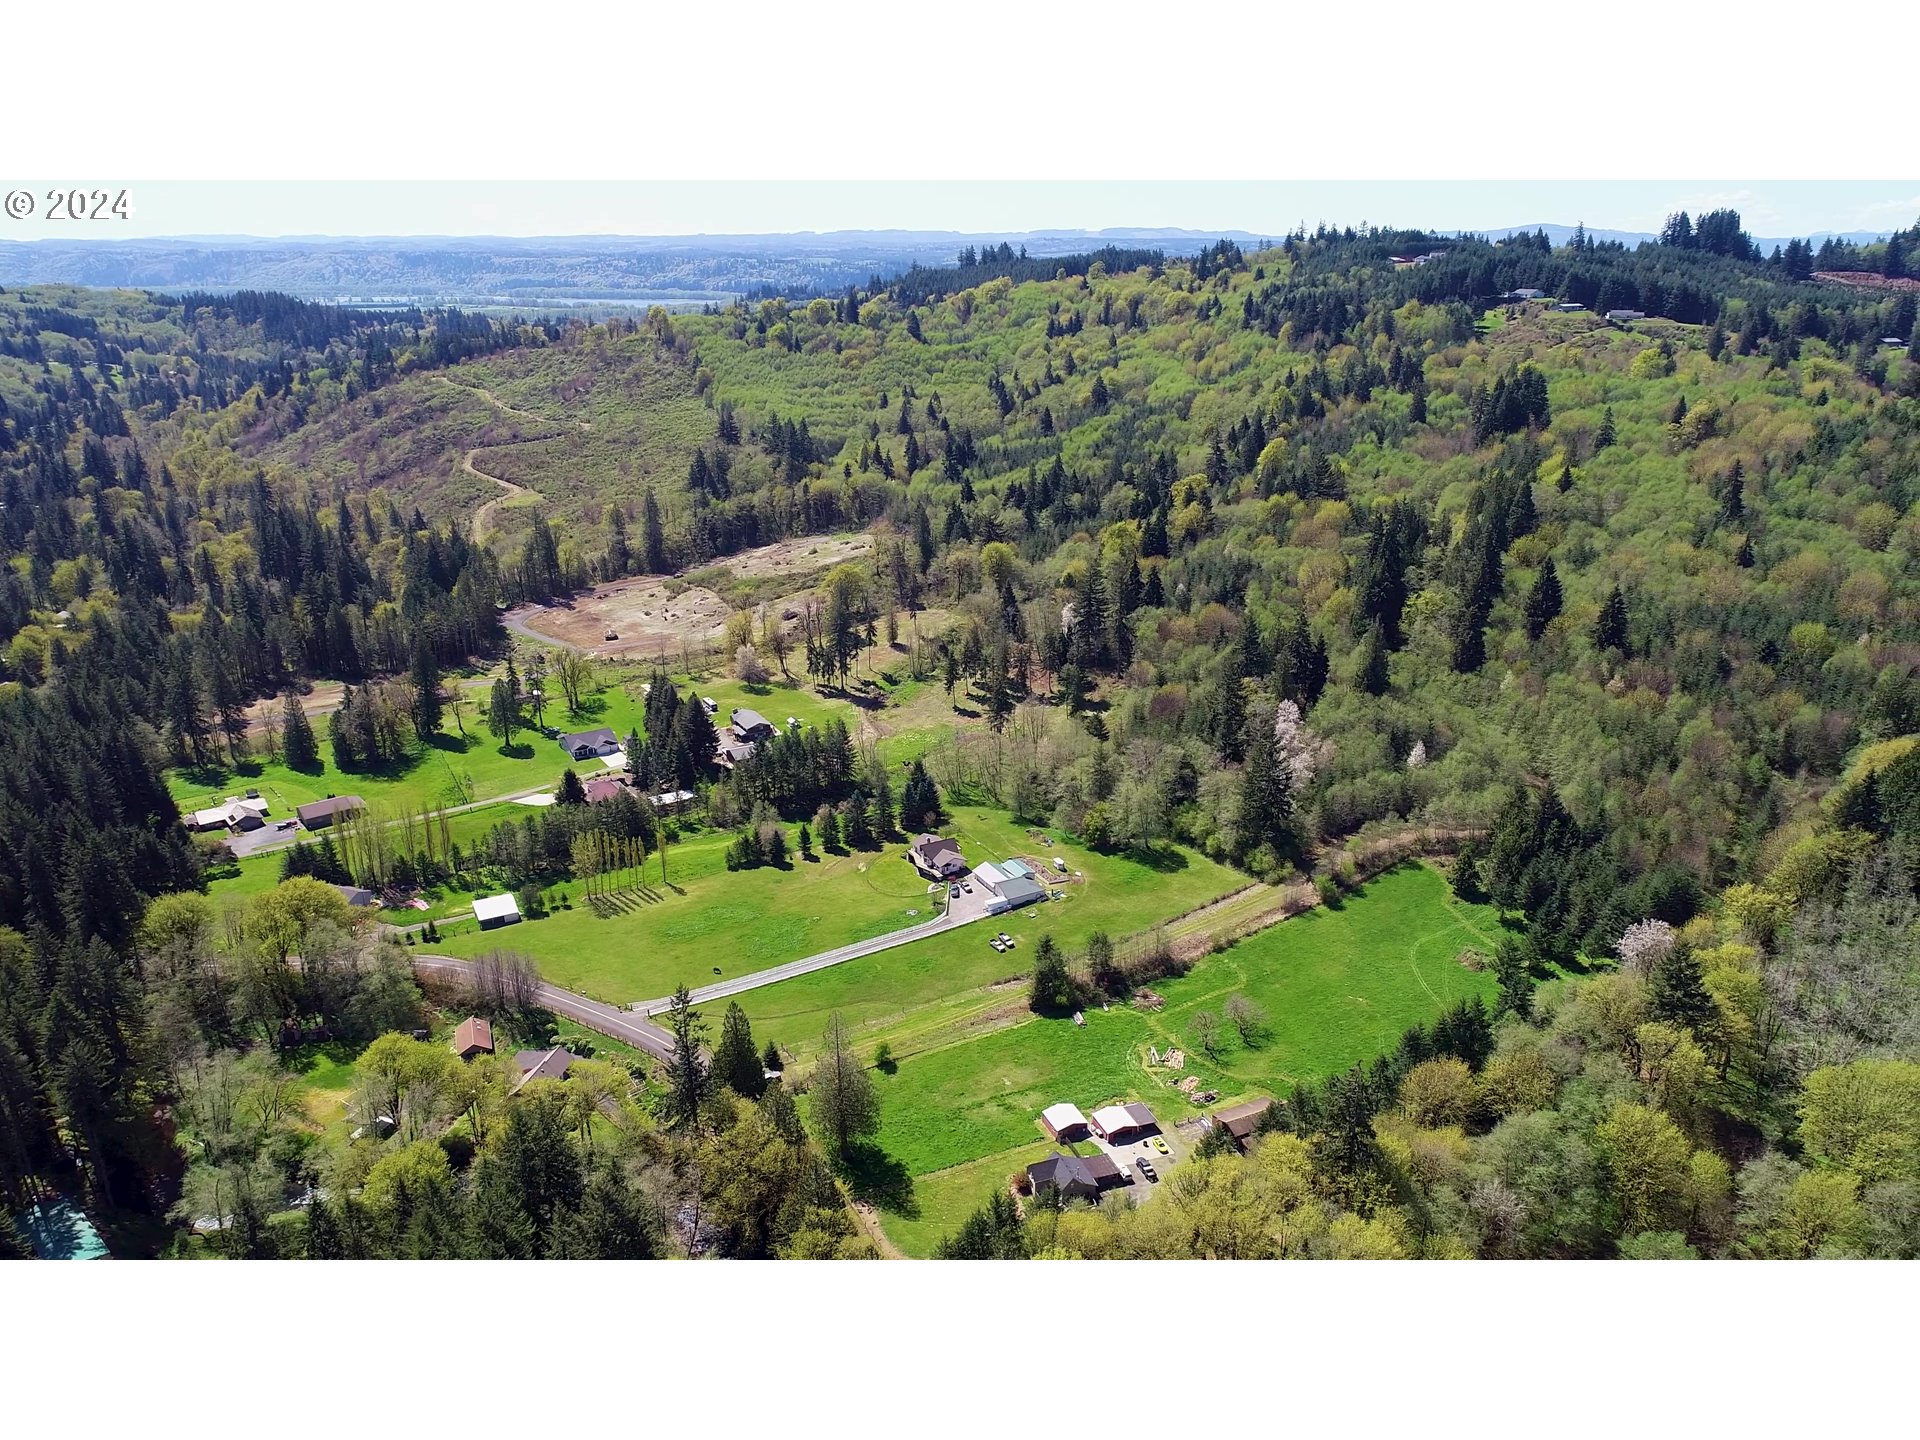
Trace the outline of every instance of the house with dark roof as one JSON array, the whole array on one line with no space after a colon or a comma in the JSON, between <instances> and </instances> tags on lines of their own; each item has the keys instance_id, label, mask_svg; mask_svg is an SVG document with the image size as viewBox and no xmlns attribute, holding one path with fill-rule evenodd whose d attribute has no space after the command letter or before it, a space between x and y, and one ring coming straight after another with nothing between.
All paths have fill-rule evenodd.
<instances>
[{"instance_id":1,"label":"house with dark roof","mask_svg":"<svg viewBox=\"0 0 1920 1440\"><path fill-rule=\"evenodd\" d=\"M756 711L742 707L733 709L730 713L730 726L739 740L757 742L772 738L775 732L773 725Z\"/></svg>"},{"instance_id":2,"label":"house with dark roof","mask_svg":"<svg viewBox=\"0 0 1920 1440\"><path fill-rule=\"evenodd\" d=\"M563 1047L557 1046L544 1051L524 1050L516 1053L515 1059L520 1075L519 1085L538 1079L564 1080L577 1058Z\"/></svg>"},{"instance_id":3,"label":"house with dark roof","mask_svg":"<svg viewBox=\"0 0 1920 1440\"><path fill-rule=\"evenodd\" d=\"M1036 1197L1049 1190L1061 1197L1094 1200L1104 1190L1127 1182L1127 1178L1113 1159L1101 1152L1086 1157L1057 1153L1027 1167L1027 1177Z\"/></svg>"},{"instance_id":4,"label":"house with dark roof","mask_svg":"<svg viewBox=\"0 0 1920 1440\"><path fill-rule=\"evenodd\" d=\"M751 740L740 738L730 730L724 730L718 733L715 755L716 762L729 769L749 758L758 746Z\"/></svg>"},{"instance_id":5,"label":"house with dark roof","mask_svg":"<svg viewBox=\"0 0 1920 1440\"><path fill-rule=\"evenodd\" d=\"M589 730L560 736L558 742L563 750L573 759L581 760L614 754L620 748L618 737L613 729L604 726Z\"/></svg>"},{"instance_id":6,"label":"house with dark roof","mask_svg":"<svg viewBox=\"0 0 1920 1440\"><path fill-rule=\"evenodd\" d=\"M314 830L326 828L365 809L365 802L357 795L330 797L296 807L296 817L303 829Z\"/></svg>"},{"instance_id":7,"label":"house with dark roof","mask_svg":"<svg viewBox=\"0 0 1920 1440\"><path fill-rule=\"evenodd\" d=\"M1274 1103L1270 1098L1262 1097L1254 1100L1215 1110L1208 1117L1212 1124L1224 1129L1238 1148L1244 1150L1255 1132L1262 1116Z\"/></svg>"},{"instance_id":8,"label":"house with dark roof","mask_svg":"<svg viewBox=\"0 0 1920 1440\"><path fill-rule=\"evenodd\" d=\"M468 1061L481 1054L493 1054L494 1042L490 1022L481 1017L469 1017L461 1022L456 1030L452 1045L454 1053L463 1061Z\"/></svg>"},{"instance_id":9,"label":"house with dark roof","mask_svg":"<svg viewBox=\"0 0 1920 1440\"><path fill-rule=\"evenodd\" d=\"M909 858L922 875L931 880L945 880L967 872L967 864L956 842L950 839L930 834L921 834L909 846Z\"/></svg>"},{"instance_id":10,"label":"house with dark roof","mask_svg":"<svg viewBox=\"0 0 1920 1440\"><path fill-rule=\"evenodd\" d=\"M333 886L343 897L351 907L359 908L372 906L377 901L373 890L358 886L337 884Z\"/></svg>"}]
</instances>

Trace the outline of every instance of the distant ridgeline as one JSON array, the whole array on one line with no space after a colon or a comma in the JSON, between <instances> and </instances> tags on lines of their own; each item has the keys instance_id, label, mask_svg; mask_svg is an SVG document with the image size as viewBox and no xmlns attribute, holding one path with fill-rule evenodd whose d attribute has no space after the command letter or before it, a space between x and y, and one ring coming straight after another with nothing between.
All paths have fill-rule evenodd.
<instances>
[{"instance_id":1,"label":"distant ridgeline","mask_svg":"<svg viewBox=\"0 0 1920 1440\"><path fill-rule=\"evenodd\" d=\"M1097 263L1111 272L1130 271L1145 268L1157 269L1167 261L1163 250L1108 246L1079 255L1028 257L1024 245L1017 251L1005 241L996 247L965 248L953 266L931 267L916 265L890 282L875 276L869 285L873 291L885 290L898 304L917 305L1003 277L1019 282L1054 279L1057 275L1084 276Z\"/></svg>"}]
</instances>

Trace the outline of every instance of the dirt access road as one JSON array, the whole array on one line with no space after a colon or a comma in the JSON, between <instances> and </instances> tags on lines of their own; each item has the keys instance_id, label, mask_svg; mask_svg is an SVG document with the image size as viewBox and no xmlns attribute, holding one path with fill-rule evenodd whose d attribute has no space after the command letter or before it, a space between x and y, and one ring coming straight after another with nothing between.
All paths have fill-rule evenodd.
<instances>
[{"instance_id":1,"label":"dirt access road","mask_svg":"<svg viewBox=\"0 0 1920 1440\"><path fill-rule=\"evenodd\" d=\"M475 446L466 451L461 463L463 470L500 488L504 494L482 504L474 513L471 523L471 538L476 545L484 545L495 513L501 506L534 502L542 499L537 492L480 468L475 459L483 450L507 448L503 445ZM590 422L582 420L563 422L510 406L484 387L464 383L443 375L445 383L478 395L503 413L547 428L546 433L527 434L510 443L525 444L555 439L567 433L567 425L579 433L591 430Z\"/></svg>"}]
</instances>

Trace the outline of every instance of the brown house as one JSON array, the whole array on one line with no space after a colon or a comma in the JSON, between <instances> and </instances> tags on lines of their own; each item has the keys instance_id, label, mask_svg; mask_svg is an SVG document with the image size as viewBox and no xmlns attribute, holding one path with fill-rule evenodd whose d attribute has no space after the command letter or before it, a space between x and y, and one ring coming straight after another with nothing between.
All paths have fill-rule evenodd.
<instances>
[{"instance_id":1,"label":"brown house","mask_svg":"<svg viewBox=\"0 0 1920 1440\"><path fill-rule=\"evenodd\" d=\"M1222 1108L1211 1113L1210 1119L1214 1125L1224 1128L1237 1147L1244 1150L1255 1132L1261 1117L1274 1104L1270 1098L1262 1097L1257 1099Z\"/></svg>"},{"instance_id":2,"label":"brown house","mask_svg":"<svg viewBox=\"0 0 1920 1440\"><path fill-rule=\"evenodd\" d=\"M480 1017L469 1017L461 1022L457 1028L453 1042L453 1051L464 1061L471 1060L476 1055L493 1053L494 1045L490 1022Z\"/></svg>"}]
</instances>

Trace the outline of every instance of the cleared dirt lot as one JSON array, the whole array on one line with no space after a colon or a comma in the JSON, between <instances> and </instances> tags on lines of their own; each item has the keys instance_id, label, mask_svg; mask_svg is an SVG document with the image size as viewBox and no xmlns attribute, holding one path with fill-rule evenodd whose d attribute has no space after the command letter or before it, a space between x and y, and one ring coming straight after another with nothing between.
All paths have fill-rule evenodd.
<instances>
[{"instance_id":1,"label":"cleared dirt lot","mask_svg":"<svg viewBox=\"0 0 1920 1440\"><path fill-rule=\"evenodd\" d=\"M645 576L607 583L560 605L520 607L505 616L509 629L601 657L636 657L677 653L684 644L699 649L721 639L731 606L716 590L703 586L680 586L667 577ZM787 575L810 576L825 568L869 553L873 543L869 534L836 537L807 537L742 552L698 571L704 578L723 571L737 580L763 580ZM788 608L795 595L766 602L776 615Z\"/></svg>"}]
</instances>

